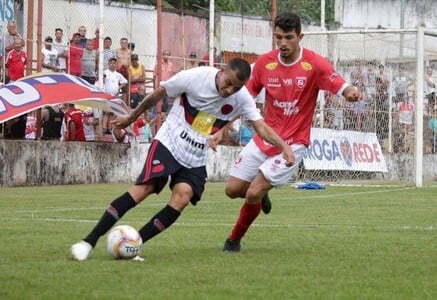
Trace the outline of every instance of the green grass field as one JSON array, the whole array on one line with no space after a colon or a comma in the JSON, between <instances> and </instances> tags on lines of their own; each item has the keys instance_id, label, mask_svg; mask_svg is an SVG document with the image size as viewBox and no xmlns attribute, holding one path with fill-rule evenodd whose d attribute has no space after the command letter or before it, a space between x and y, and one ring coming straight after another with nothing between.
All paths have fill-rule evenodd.
<instances>
[{"instance_id":1,"label":"green grass field","mask_svg":"<svg viewBox=\"0 0 437 300\"><path fill-rule=\"evenodd\" d=\"M419 189L408 187L329 187L325 190L313 191L301 191L289 186L270 192L274 208L269 215L260 215L243 240L241 253L222 253L222 246L237 217L242 201L228 199L223 192L223 184L209 182L201 202L195 207L189 206L173 226L144 245L142 253L145 262L119 261L111 259L106 252L103 237L86 262L73 261L70 256L70 246L85 236L94 225L109 202L128 188L127 184L114 184L10 188L0 188L0 258L0 299L437 299L437 189L431 187ZM153 196L128 213L118 224L129 224L138 229L166 204L170 192L167 187L162 194Z\"/></svg>"}]
</instances>

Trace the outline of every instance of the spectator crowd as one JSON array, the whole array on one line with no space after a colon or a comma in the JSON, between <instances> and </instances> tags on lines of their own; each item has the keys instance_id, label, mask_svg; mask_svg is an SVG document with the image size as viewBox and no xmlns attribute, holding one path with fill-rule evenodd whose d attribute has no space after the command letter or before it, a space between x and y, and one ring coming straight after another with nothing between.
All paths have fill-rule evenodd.
<instances>
[{"instance_id":1,"label":"spectator crowd","mask_svg":"<svg viewBox=\"0 0 437 300\"><path fill-rule=\"evenodd\" d=\"M356 103L347 102L335 95L322 91L312 126L341 130L351 130L367 132L375 132L381 145L385 151L401 152L413 152L415 81L406 64L393 65L389 68L377 61L356 59L347 66L339 69L346 78L357 87L363 95L363 99ZM95 29L93 38L87 38L87 27L79 26L78 31L72 35L71 39L66 39L62 28L55 28L53 38L50 34L44 38L40 58L41 72L59 72L68 73L79 77L93 85L99 86L99 61L103 59L103 90L108 93L123 100L130 109L135 109L147 94L148 83L153 88L180 71L204 65L209 65L209 54L199 60L195 51L190 52L179 70L174 67L170 50L166 49L162 52L162 60L154 67L152 78L148 78L146 68L135 52L135 43L124 37L120 39L118 48L113 49L111 36L106 36L103 40L103 57L99 57L99 28ZM42 140L128 142L129 138L125 131L112 128L110 121L114 118L113 114L80 105L69 104L44 107L41 111ZM24 40L18 32L15 21L9 21L4 36L4 54L0 61L2 82L6 83L17 80L25 76L26 67L29 62L24 49L26 45ZM424 144L426 153L437 153L437 106L432 62L425 66L424 83ZM167 111L172 107L172 99L165 98L136 121L133 130L136 141L144 143L150 142L157 130L165 120ZM35 113L28 113L1 124L1 137L11 139L35 139ZM236 120L225 134L223 144L230 145L243 146L253 137L254 131L245 120ZM220 68L220 60L214 47L214 66ZM263 113L263 98L261 94L256 104Z\"/></svg>"}]
</instances>

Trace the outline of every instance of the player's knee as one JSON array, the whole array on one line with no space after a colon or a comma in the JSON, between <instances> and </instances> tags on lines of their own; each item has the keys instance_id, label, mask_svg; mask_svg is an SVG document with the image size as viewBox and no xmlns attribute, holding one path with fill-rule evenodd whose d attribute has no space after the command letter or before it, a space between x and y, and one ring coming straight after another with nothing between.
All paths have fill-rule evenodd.
<instances>
[{"instance_id":1,"label":"player's knee","mask_svg":"<svg viewBox=\"0 0 437 300\"><path fill-rule=\"evenodd\" d=\"M228 183L225 187L225 193L229 198L233 199L235 198L242 197L240 191L231 185L228 185Z\"/></svg>"}]
</instances>

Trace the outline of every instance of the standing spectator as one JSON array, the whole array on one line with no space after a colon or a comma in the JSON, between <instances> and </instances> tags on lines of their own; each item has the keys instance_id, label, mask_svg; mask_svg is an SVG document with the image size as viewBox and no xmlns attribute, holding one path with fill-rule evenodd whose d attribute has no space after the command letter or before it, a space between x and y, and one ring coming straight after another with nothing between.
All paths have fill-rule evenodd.
<instances>
[{"instance_id":1,"label":"standing spectator","mask_svg":"<svg viewBox=\"0 0 437 300\"><path fill-rule=\"evenodd\" d=\"M56 28L55 31L55 38L53 41L52 46L58 53L58 58L57 56L59 69L58 70L59 72L66 73L67 71L68 45L68 43L66 39L64 39L63 34L63 30L60 28Z\"/></svg>"},{"instance_id":2,"label":"standing spectator","mask_svg":"<svg viewBox=\"0 0 437 300\"><path fill-rule=\"evenodd\" d=\"M22 38L16 36L14 44L14 49L10 50L7 54L5 63L8 70L8 75L10 80L15 81L25 76L25 70L27 62L27 57L26 52L22 50L22 44L23 46Z\"/></svg>"},{"instance_id":3,"label":"standing spectator","mask_svg":"<svg viewBox=\"0 0 437 300\"><path fill-rule=\"evenodd\" d=\"M332 116L332 121L331 126L330 128L338 130L343 130L344 128L344 110L342 106L342 100L336 95L332 95L332 101L331 105L327 110Z\"/></svg>"},{"instance_id":4,"label":"standing spectator","mask_svg":"<svg viewBox=\"0 0 437 300\"><path fill-rule=\"evenodd\" d=\"M7 139L24 139L26 134L27 114L24 114L19 116L5 122L5 130L4 137Z\"/></svg>"},{"instance_id":5,"label":"standing spectator","mask_svg":"<svg viewBox=\"0 0 437 300\"><path fill-rule=\"evenodd\" d=\"M15 81L23 77L24 77L25 68L27 63L27 57L26 53L22 49L23 45L23 41L21 37L15 36L14 42L13 44L14 48L10 50L7 54L5 65L8 69L8 75L7 82L11 81ZM14 118L5 122L4 133L4 137L10 139L24 139L26 133L27 113L22 115Z\"/></svg>"},{"instance_id":6,"label":"standing spectator","mask_svg":"<svg viewBox=\"0 0 437 300\"><path fill-rule=\"evenodd\" d=\"M73 75L78 76L80 77L82 73L82 64L81 60L83 55L83 48L80 44L80 41L81 37L79 33L74 33L72 42L70 46L69 55L69 73Z\"/></svg>"},{"instance_id":7,"label":"standing spectator","mask_svg":"<svg viewBox=\"0 0 437 300\"><path fill-rule=\"evenodd\" d=\"M98 60L98 55L97 51L93 49L93 41L91 40L87 40L86 48L84 49L83 50L83 54L81 60L82 69L81 73L81 77L88 82L93 85L95 84L97 78Z\"/></svg>"},{"instance_id":8,"label":"standing spectator","mask_svg":"<svg viewBox=\"0 0 437 300\"><path fill-rule=\"evenodd\" d=\"M105 37L103 45L104 49L103 50L103 70L104 70L108 69L109 63L109 59L112 58L116 57L116 55L115 50L111 49L112 43L112 39L108 36L106 37Z\"/></svg>"},{"instance_id":9,"label":"standing spectator","mask_svg":"<svg viewBox=\"0 0 437 300\"><path fill-rule=\"evenodd\" d=\"M334 94L345 97L349 101L356 101L360 98L360 94L355 87L346 83L329 62L318 54L300 45L303 35L299 16L293 13L286 12L277 15L274 21L273 34L277 48L260 56L255 63L251 78L247 84L248 91L255 97L264 86L266 90L266 101L265 122L286 141L293 153L292 166L288 165L281 153L283 149L264 142L257 132L254 137L242 150L233 165L226 183L225 192L231 198L241 197L245 199L238 218L230 235L225 242L223 251L239 252L241 247L240 241L262 209L264 213L270 213L271 203L267 195L268 191L274 187L279 187L287 183L297 170L305 154L310 141L311 124L317 102L318 90L327 90Z\"/></svg>"},{"instance_id":10,"label":"standing spectator","mask_svg":"<svg viewBox=\"0 0 437 300\"><path fill-rule=\"evenodd\" d=\"M194 51L189 54L189 57L185 65L185 70L191 69L198 66L197 63L197 55Z\"/></svg>"},{"instance_id":11,"label":"standing spectator","mask_svg":"<svg viewBox=\"0 0 437 300\"><path fill-rule=\"evenodd\" d=\"M217 55L217 49L215 46L213 49L213 53L214 61L213 66L217 68L220 68L219 59ZM202 61L204 64L204 65L208 66L210 65L209 60L209 52L203 57Z\"/></svg>"},{"instance_id":12,"label":"standing spectator","mask_svg":"<svg viewBox=\"0 0 437 300\"><path fill-rule=\"evenodd\" d=\"M99 139L98 129L99 121L99 116L101 115L101 111L99 109L95 109L88 107L83 107L82 110L82 121L85 138L86 141L98 141Z\"/></svg>"},{"instance_id":13,"label":"standing spectator","mask_svg":"<svg viewBox=\"0 0 437 300\"><path fill-rule=\"evenodd\" d=\"M367 68L365 72L364 73L365 79L364 83L365 87L365 91L367 96L367 102L373 105L375 99L376 89L376 82L377 72L375 68L375 63L374 61L370 61L368 62L367 63Z\"/></svg>"},{"instance_id":14,"label":"standing spectator","mask_svg":"<svg viewBox=\"0 0 437 300\"><path fill-rule=\"evenodd\" d=\"M126 38L121 38L120 41L120 48L116 49L117 67L117 71L121 74L126 78L129 78L129 67L130 63L131 51L128 46L128 39ZM128 107L129 105L129 101L128 97L129 91L129 86L127 85L121 89L121 99L125 102Z\"/></svg>"},{"instance_id":15,"label":"standing spectator","mask_svg":"<svg viewBox=\"0 0 437 300\"><path fill-rule=\"evenodd\" d=\"M45 41L44 47L41 52L42 52L41 60L42 72L58 72L59 70L58 55L58 51L57 50L52 48L52 44L53 40L51 36L46 36Z\"/></svg>"},{"instance_id":16,"label":"standing spectator","mask_svg":"<svg viewBox=\"0 0 437 300\"><path fill-rule=\"evenodd\" d=\"M116 49L117 66L117 70L119 73L121 69L127 69L130 63L131 50L128 47L128 39L124 37L120 39L120 48Z\"/></svg>"},{"instance_id":17,"label":"standing spectator","mask_svg":"<svg viewBox=\"0 0 437 300\"><path fill-rule=\"evenodd\" d=\"M408 74L406 73L405 68L403 65L399 65L398 73L395 77L394 75L393 81L395 94L395 101L393 101L397 104L404 101L408 96L408 87L412 85L412 80Z\"/></svg>"},{"instance_id":18,"label":"standing spectator","mask_svg":"<svg viewBox=\"0 0 437 300\"><path fill-rule=\"evenodd\" d=\"M145 111L144 116L137 117L139 118L134 122L133 127L133 131L135 136L138 143L149 143L152 139L152 133L150 125L150 120L148 117L147 111L146 113Z\"/></svg>"},{"instance_id":19,"label":"standing spectator","mask_svg":"<svg viewBox=\"0 0 437 300\"><path fill-rule=\"evenodd\" d=\"M82 119L82 111L76 108L74 104L69 104L67 109L64 114L64 119L66 131L65 137L65 141L85 141L85 137Z\"/></svg>"},{"instance_id":20,"label":"standing spectator","mask_svg":"<svg viewBox=\"0 0 437 300\"><path fill-rule=\"evenodd\" d=\"M427 66L429 67L426 67L425 77L424 88L424 94L427 102L428 112L429 113L431 113L435 104L436 104L436 98L435 89L436 85L433 78L432 79L433 70L431 66Z\"/></svg>"},{"instance_id":21,"label":"standing spectator","mask_svg":"<svg viewBox=\"0 0 437 300\"><path fill-rule=\"evenodd\" d=\"M94 50L98 50L99 48L99 41L100 37L99 36L100 32L99 28L96 28L95 33L95 37L92 39L93 47Z\"/></svg>"},{"instance_id":22,"label":"standing spectator","mask_svg":"<svg viewBox=\"0 0 437 300\"><path fill-rule=\"evenodd\" d=\"M409 135L412 131L413 120L414 110L415 108L413 103L409 99L405 97L403 102L397 104L398 118L400 124L402 124L405 128L405 133Z\"/></svg>"},{"instance_id":23,"label":"standing spectator","mask_svg":"<svg viewBox=\"0 0 437 300\"><path fill-rule=\"evenodd\" d=\"M60 140L61 136L61 130L64 113L57 104L53 106L47 106L41 110L41 114L42 126L43 129L42 134L42 139L47 140Z\"/></svg>"},{"instance_id":24,"label":"standing spectator","mask_svg":"<svg viewBox=\"0 0 437 300\"><path fill-rule=\"evenodd\" d=\"M364 71L362 68L362 60L356 59L354 63L354 68L351 73L351 77L352 85L356 87L361 94L362 92L363 98L361 101L353 103L352 106L353 107L352 111L349 111L352 121L355 125L353 129L360 131L362 130L363 121L365 120L366 112L367 101L366 86L365 87L366 77Z\"/></svg>"},{"instance_id":25,"label":"standing spectator","mask_svg":"<svg viewBox=\"0 0 437 300\"><path fill-rule=\"evenodd\" d=\"M15 39L17 38L21 38L23 45L22 43L22 48L24 48L25 44L23 39L21 35L17 32L17 25L15 21L13 20L7 22L7 31L4 36L4 47L6 55L9 51L15 49Z\"/></svg>"},{"instance_id":26,"label":"standing spectator","mask_svg":"<svg viewBox=\"0 0 437 300\"><path fill-rule=\"evenodd\" d=\"M379 67L379 72L376 78L376 83L375 106L375 116L376 132L379 142L388 137L388 114L389 82L388 77L385 73L385 69L382 63Z\"/></svg>"},{"instance_id":27,"label":"standing spectator","mask_svg":"<svg viewBox=\"0 0 437 300\"><path fill-rule=\"evenodd\" d=\"M131 95L130 104L130 108L133 109L137 107L145 97L146 95L146 89L145 85L142 85L138 87L137 93Z\"/></svg>"},{"instance_id":28,"label":"standing spectator","mask_svg":"<svg viewBox=\"0 0 437 300\"><path fill-rule=\"evenodd\" d=\"M176 74L173 63L169 60L169 58L171 54L169 50L165 50L162 52L161 69L161 76L160 78L161 82L165 81L169 79ZM162 101L163 102L159 104L157 104L162 106L162 112L164 112L168 111L171 106L170 100L167 95ZM160 82L158 82L158 65L155 65L154 71L155 81L155 85L157 88L160 84Z\"/></svg>"},{"instance_id":29,"label":"standing spectator","mask_svg":"<svg viewBox=\"0 0 437 300\"><path fill-rule=\"evenodd\" d=\"M119 95L120 89L127 85L128 84L128 80L121 74L117 71L116 70L116 63L117 59L113 57L113 58L109 59L108 68L108 69L104 71L104 91L114 96L115 96Z\"/></svg>"},{"instance_id":30,"label":"standing spectator","mask_svg":"<svg viewBox=\"0 0 437 300\"><path fill-rule=\"evenodd\" d=\"M428 138L427 139L430 143L431 153L437 153L437 104L435 105L434 105L432 110L430 114L427 118L428 119L425 128L425 134Z\"/></svg>"},{"instance_id":31,"label":"standing spectator","mask_svg":"<svg viewBox=\"0 0 437 300\"><path fill-rule=\"evenodd\" d=\"M129 80L130 96L129 94L130 100L130 106L131 108L135 108L138 104L139 103L133 103L132 99L137 98L136 95L138 94L138 90L145 87L145 83L146 77L145 72L145 68L143 64L139 62L138 55L136 54L132 54L131 57L131 63L129 67Z\"/></svg>"},{"instance_id":32,"label":"standing spectator","mask_svg":"<svg viewBox=\"0 0 437 300\"><path fill-rule=\"evenodd\" d=\"M119 95L121 89L128 84L128 80L122 75L116 71L117 59L114 57L109 59L108 65L108 69L105 70L103 75L104 79L104 91L114 96ZM111 118L110 113L104 111L103 116L103 134L110 134L110 125L109 123Z\"/></svg>"},{"instance_id":33,"label":"standing spectator","mask_svg":"<svg viewBox=\"0 0 437 300\"><path fill-rule=\"evenodd\" d=\"M86 36L87 30L85 26L81 26L78 28L78 32L80 36L80 38L79 43L82 48L85 48L86 46L87 40L88 40Z\"/></svg>"},{"instance_id":34,"label":"standing spectator","mask_svg":"<svg viewBox=\"0 0 437 300\"><path fill-rule=\"evenodd\" d=\"M128 48L131 52L131 54L133 54L135 50L135 46L136 46L134 42L128 42Z\"/></svg>"}]
</instances>

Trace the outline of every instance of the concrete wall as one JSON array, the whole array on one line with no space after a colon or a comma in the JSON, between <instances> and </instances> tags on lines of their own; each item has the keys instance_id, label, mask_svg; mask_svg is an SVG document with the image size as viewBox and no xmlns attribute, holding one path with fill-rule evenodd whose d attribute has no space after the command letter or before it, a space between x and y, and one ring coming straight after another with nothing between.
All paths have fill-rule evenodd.
<instances>
[{"instance_id":1,"label":"concrete wall","mask_svg":"<svg viewBox=\"0 0 437 300\"><path fill-rule=\"evenodd\" d=\"M4 140L0 139L0 186L24 186L99 183L122 182L133 182L141 171L148 149L149 144L134 144L130 146L126 144L98 143L86 143L74 142L62 143L54 141L46 141ZM209 177L209 181L225 181L232 162L240 151L240 147L219 146L217 153L210 150L207 170ZM400 155L385 155L389 172L381 174L374 180L402 180L414 182L412 175L414 163L412 155L404 154ZM437 180L437 155L424 155L424 181ZM331 177L319 180L330 181Z\"/></svg>"},{"instance_id":2,"label":"concrete wall","mask_svg":"<svg viewBox=\"0 0 437 300\"><path fill-rule=\"evenodd\" d=\"M403 21L404 28L415 28L419 26L423 26L427 28L437 28L437 17L436 0L369 0L365 1L359 0L336 0L336 21L340 23L342 28L366 28L371 29L379 27L390 29L398 29L402 27L401 24ZM404 9L401 9L402 2Z\"/></svg>"},{"instance_id":3,"label":"concrete wall","mask_svg":"<svg viewBox=\"0 0 437 300\"><path fill-rule=\"evenodd\" d=\"M73 142L63 143L52 141L0 140L0 186L7 186L73 184L78 183L133 182L141 171L147 154L149 144L129 144L105 143L87 143ZM227 175L232 161L239 151L239 147L219 147L217 152L210 151L210 160L207 167L210 181L224 181Z\"/></svg>"}]
</instances>

